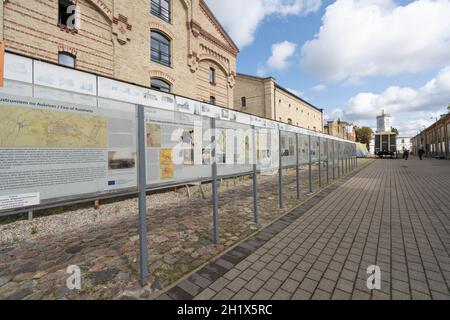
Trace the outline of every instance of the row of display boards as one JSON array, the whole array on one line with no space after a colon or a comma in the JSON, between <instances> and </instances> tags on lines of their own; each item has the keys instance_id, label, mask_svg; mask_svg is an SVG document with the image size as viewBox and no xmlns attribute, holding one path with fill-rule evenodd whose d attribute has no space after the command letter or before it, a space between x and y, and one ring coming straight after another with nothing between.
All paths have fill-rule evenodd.
<instances>
[{"instance_id":1,"label":"row of display boards","mask_svg":"<svg viewBox=\"0 0 450 320\"><path fill-rule=\"evenodd\" d=\"M189 99L32 59L6 52L4 88L0 88L0 216L93 198L100 198L137 191L137 106L145 106L146 180L148 188L158 188L195 182L211 180L211 156L212 152L211 135L215 135L215 142L218 177L237 176L250 173L255 163L259 171L275 170L281 167L295 166L298 160L300 164L344 158L350 158L356 156L356 144L316 132ZM211 128L213 118L215 129Z\"/></svg>"}]
</instances>

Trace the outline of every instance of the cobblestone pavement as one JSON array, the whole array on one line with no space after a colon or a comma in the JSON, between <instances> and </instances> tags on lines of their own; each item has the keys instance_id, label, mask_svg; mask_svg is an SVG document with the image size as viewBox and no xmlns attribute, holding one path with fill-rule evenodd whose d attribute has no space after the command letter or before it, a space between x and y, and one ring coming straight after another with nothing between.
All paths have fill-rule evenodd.
<instances>
[{"instance_id":1,"label":"cobblestone pavement","mask_svg":"<svg viewBox=\"0 0 450 320\"><path fill-rule=\"evenodd\" d=\"M0 243L0 299L109 299L122 297L131 294L133 298L147 298L210 260L225 250L286 213L301 202L310 197L307 193L307 168L301 167L302 195L300 200L296 196L294 169L284 170L283 181L285 208L278 208L277 176L258 176L260 226L255 225L253 214L252 183L251 179L224 180L220 185L219 197L221 244L215 245L211 242L212 214L209 187L205 186L206 199L202 199L197 192L192 199L182 199L178 202L158 206L149 211L148 220L149 262L151 284L142 289L138 284L138 220L135 200L130 200L129 214L110 220L94 222L81 228L68 228L57 234L53 233L40 236L38 232L28 239ZM69 291L65 283L69 275L65 272L70 265L78 265L82 270L82 291ZM315 191L319 183L316 165L313 172L313 183ZM120 210L121 206L108 205L109 210ZM322 168L323 179L322 186L326 181L324 168ZM33 229L33 221L30 221L30 233L35 233ZM52 217L41 217L40 223Z\"/></svg>"},{"instance_id":2,"label":"cobblestone pavement","mask_svg":"<svg viewBox=\"0 0 450 320\"><path fill-rule=\"evenodd\" d=\"M399 160L380 160L343 182L331 193L324 191L247 241L220 257L209 265L161 295L158 299L263 299L336 299L340 300L393 299L450 299L450 162L437 160L420 161L413 159L409 161ZM381 269L381 290L370 291L367 287L367 267L377 264Z\"/></svg>"}]
</instances>

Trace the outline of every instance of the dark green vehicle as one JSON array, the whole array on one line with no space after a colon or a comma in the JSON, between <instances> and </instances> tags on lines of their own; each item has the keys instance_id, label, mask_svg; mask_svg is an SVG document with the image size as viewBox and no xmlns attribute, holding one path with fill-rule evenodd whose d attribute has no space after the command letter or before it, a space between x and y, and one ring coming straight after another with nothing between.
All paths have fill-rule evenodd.
<instances>
[{"instance_id":1,"label":"dark green vehicle","mask_svg":"<svg viewBox=\"0 0 450 320\"><path fill-rule=\"evenodd\" d=\"M381 158L387 157L394 158L398 158L397 147L397 134L394 132L381 132L375 134L375 154Z\"/></svg>"}]
</instances>

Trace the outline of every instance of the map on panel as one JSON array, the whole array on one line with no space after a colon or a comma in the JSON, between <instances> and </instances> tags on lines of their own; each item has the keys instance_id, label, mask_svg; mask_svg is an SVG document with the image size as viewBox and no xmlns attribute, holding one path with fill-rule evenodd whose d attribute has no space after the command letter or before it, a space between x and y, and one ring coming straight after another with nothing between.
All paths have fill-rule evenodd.
<instances>
[{"instance_id":1,"label":"map on panel","mask_svg":"<svg viewBox=\"0 0 450 320\"><path fill-rule=\"evenodd\" d=\"M28 108L13 107L1 105L0 112L0 147L13 147L50 148L64 147L62 148L106 148L108 139L107 130L107 119L103 117L64 112L49 110L39 110Z\"/></svg>"}]
</instances>

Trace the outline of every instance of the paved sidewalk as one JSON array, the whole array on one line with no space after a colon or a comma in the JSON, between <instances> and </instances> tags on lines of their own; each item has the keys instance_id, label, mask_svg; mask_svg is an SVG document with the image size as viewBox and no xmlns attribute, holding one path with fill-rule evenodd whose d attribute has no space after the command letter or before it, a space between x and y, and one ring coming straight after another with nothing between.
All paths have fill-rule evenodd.
<instances>
[{"instance_id":1,"label":"paved sidewalk","mask_svg":"<svg viewBox=\"0 0 450 320\"><path fill-rule=\"evenodd\" d=\"M334 191L325 190L273 225L221 257L164 294L160 299L340 299L450 299L450 162L435 160L396 160L379 160L354 176L332 187ZM367 277L366 270L369 265L377 265L381 268L382 278L381 290L369 291L366 285Z\"/></svg>"}]
</instances>

